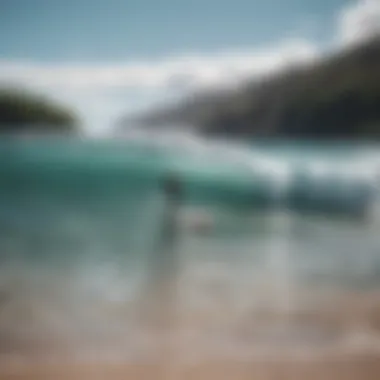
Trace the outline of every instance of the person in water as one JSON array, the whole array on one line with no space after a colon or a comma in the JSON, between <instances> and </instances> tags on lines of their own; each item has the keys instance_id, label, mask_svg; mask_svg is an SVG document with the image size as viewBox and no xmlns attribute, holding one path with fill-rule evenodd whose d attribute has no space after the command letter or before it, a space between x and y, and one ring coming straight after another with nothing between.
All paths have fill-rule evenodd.
<instances>
[{"instance_id":1,"label":"person in water","mask_svg":"<svg viewBox=\"0 0 380 380\"><path fill-rule=\"evenodd\" d=\"M147 286L148 306L150 310L146 316L155 320L154 324L160 323L161 327L173 324L173 318L176 313L176 305L178 301L177 293L178 287L178 280L180 269L180 251L179 247L180 239L183 228L188 227L192 232L205 233L211 228L211 222L209 218L206 218L204 213L198 213L190 215L190 218L184 224L182 208L184 201L184 189L180 179L176 174L167 174L161 183L161 187L163 195L163 210L158 237L154 252L152 252Z\"/></svg>"},{"instance_id":2,"label":"person in water","mask_svg":"<svg viewBox=\"0 0 380 380\"><path fill-rule=\"evenodd\" d=\"M162 328L168 328L175 324L176 314L177 295L179 263L179 258L178 243L180 231L178 221L180 209L183 199L183 191L181 182L177 176L173 174L168 174L163 180L160 185L163 195L163 214L160 221L159 232L150 264L147 284L147 289L143 292L147 308L144 312L144 319L147 318L149 323Z\"/></svg>"},{"instance_id":3,"label":"person in water","mask_svg":"<svg viewBox=\"0 0 380 380\"><path fill-rule=\"evenodd\" d=\"M208 233L213 226L213 221L210 216L203 210L193 210L193 212L184 214L182 209L184 198L184 194L183 187L179 178L176 175L172 174L164 178L163 187L165 198L165 206L163 222L163 228L161 237L162 241L162 247L172 249L176 243L177 240L182 229L187 229L194 233Z\"/></svg>"},{"instance_id":4,"label":"person in water","mask_svg":"<svg viewBox=\"0 0 380 380\"><path fill-rule=\"evenodd\" d=\"M171 250L173 249L179 234L179 221L180 209L183 198L183 189L179 179L175 174L170 174L163 180L164 206L164 212L161 239L161 249L167 250Z\"/></svg>"}]
</instances>

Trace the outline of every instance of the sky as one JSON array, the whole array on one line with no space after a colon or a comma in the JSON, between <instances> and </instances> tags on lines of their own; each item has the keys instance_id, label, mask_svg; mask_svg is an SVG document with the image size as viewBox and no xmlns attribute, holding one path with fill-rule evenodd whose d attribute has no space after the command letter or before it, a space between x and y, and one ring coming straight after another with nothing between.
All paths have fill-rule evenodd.
<instances>
[{"instance_id":1,"label":"sky","mask_svg":"<svg viewBox=\"0 0 380 380\"><path fill-rule=\"evenodd\" d=\"M0 0L0 83L22 85L47 94L77 110L84 122L86 131L95 134L105 132L119 116L171 100L190 91L204 87L228 85L239 80L276 71L294 63L315 61L328 51L343 48L380 30L380 0L159 0Z\"/></svg>"}]
</instances>

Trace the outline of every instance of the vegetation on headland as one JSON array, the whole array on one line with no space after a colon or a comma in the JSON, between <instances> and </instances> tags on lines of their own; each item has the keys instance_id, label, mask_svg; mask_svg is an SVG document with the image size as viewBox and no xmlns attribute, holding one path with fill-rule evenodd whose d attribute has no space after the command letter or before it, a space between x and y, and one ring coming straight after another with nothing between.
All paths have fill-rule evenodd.
<instances>
[{"instance_id":1,"label":"vegetation on headland","mask_svg":"<svg viewBox=\"0 0 380 380\"><path fill-rule=\"evenodd\" d=\"M6 134L21 133L40 133L69 134L76 133L78 122L76 115L68 109L42 96L28 91L9 88L0 89L0 133Z\"/></svg>"},{"instance_id":2,"label":"vegetation on headland","mask_svg":"<svg viewBox=\"0 0 380 380\"><path fill-rule=\"evenodd\" d=\"M194 126L204 133L240 137L267 136L274 137L324 139L378 139L380 135L380 38L375 38L362 45L337 53L311 65L292 69L261 80L247 83L237 91L204 94L193 96L171 108L155 110L132 120L143 126L184 125Z\"/></svg>"}]
</instances>

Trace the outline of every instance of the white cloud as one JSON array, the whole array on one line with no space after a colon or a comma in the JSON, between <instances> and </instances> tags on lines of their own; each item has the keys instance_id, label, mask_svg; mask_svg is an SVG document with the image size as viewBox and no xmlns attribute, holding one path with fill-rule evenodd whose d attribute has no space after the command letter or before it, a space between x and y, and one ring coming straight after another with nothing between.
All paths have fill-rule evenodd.
<instances>
[{"instance_id":1,"label":"white cloud","mask_svg":"<svg viewBox=\"0 0 380 380\"><path fill-rule=\"evenodd\" d=\"M290 41L271 48L264 49L259 51L255 50L225 52L209 56L193 54L189 54L153 62L133 62L113 64L89 64L85 65L73 64L47 64L0 61L0 81L19 83L45 88L99 89L104 88L159 88L163 89L200 87L225 83L248 76L263 74L277 70L291 64L308 61L315 58L317 54L315 46L305 41Z\"/></svg>"},{"instance_id":2,"label":"white cloud","mask_svg":"<svg viewBox=\"0 0 380 380\"><path fill-rule=\"evenodd\" d=\"M359 43L380 33L380 0L362 0L354 3L340 12L338 19L338 41L341 45L345 46Z\"/></svg>"}]
</instances>

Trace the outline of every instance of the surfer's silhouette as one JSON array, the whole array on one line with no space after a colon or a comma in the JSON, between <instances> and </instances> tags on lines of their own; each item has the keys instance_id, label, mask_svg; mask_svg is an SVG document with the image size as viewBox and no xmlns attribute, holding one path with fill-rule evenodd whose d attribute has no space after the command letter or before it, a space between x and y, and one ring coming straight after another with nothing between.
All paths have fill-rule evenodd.
<instances>
[{"instance_id":1,"label":"surfer's silhouette","mask_svg":"<svg viewBox=\"0 0 380 380\"><path fill-rule=\"evenodd\" d=\"M183 197L183 193L181 183L178 177L174 174L168 174L159 185L163 196L163 213L160 222L157 240L150 264L147 287L148 305L149 311L146 312L145 318L152 319L150 323L162 327L168 327L173 326L174 322L177 299L177 281L179 269L179 258L178 243L180 231L178 220L179 213Z\"/></svg>"},{"instance_id":2,"label":"surfer's silhouette","mask_svg":"<svg viewBox=\"0 0 380 380\"><path fill-rule=\"evenodd\" d=\"M175 325L178 299L178 278L180 274L180 240L184 226L180 218L182 209L185 200L184 187L180 177L173 173L170 173L165 176L160 184L160 188L163 196L163 212L161 217L157 239L152 253L148 276L147 291L147 299L149 311L147 311L145 316L149 318L153 317L155 326L159 323L161 327ZM206 233L211 227L211 222L201 214L191 219L189 225L191 231Z\"/></svg>"},{"instance_id":3,"label":"surfer's silhouette","mask_svg":"<svg viewBox=\"0 0 380 380\"><path fill-rule=\"evenodd\" d=\"M179 213L183 197L183 191L181 183L178 177L174 174L170 174L164 178L163 184L164 200L164 213L162 222L163 222L161 235L160 250L173 250L175 244L178 239L179 229Z\"/></svg>"}]
</instances>

